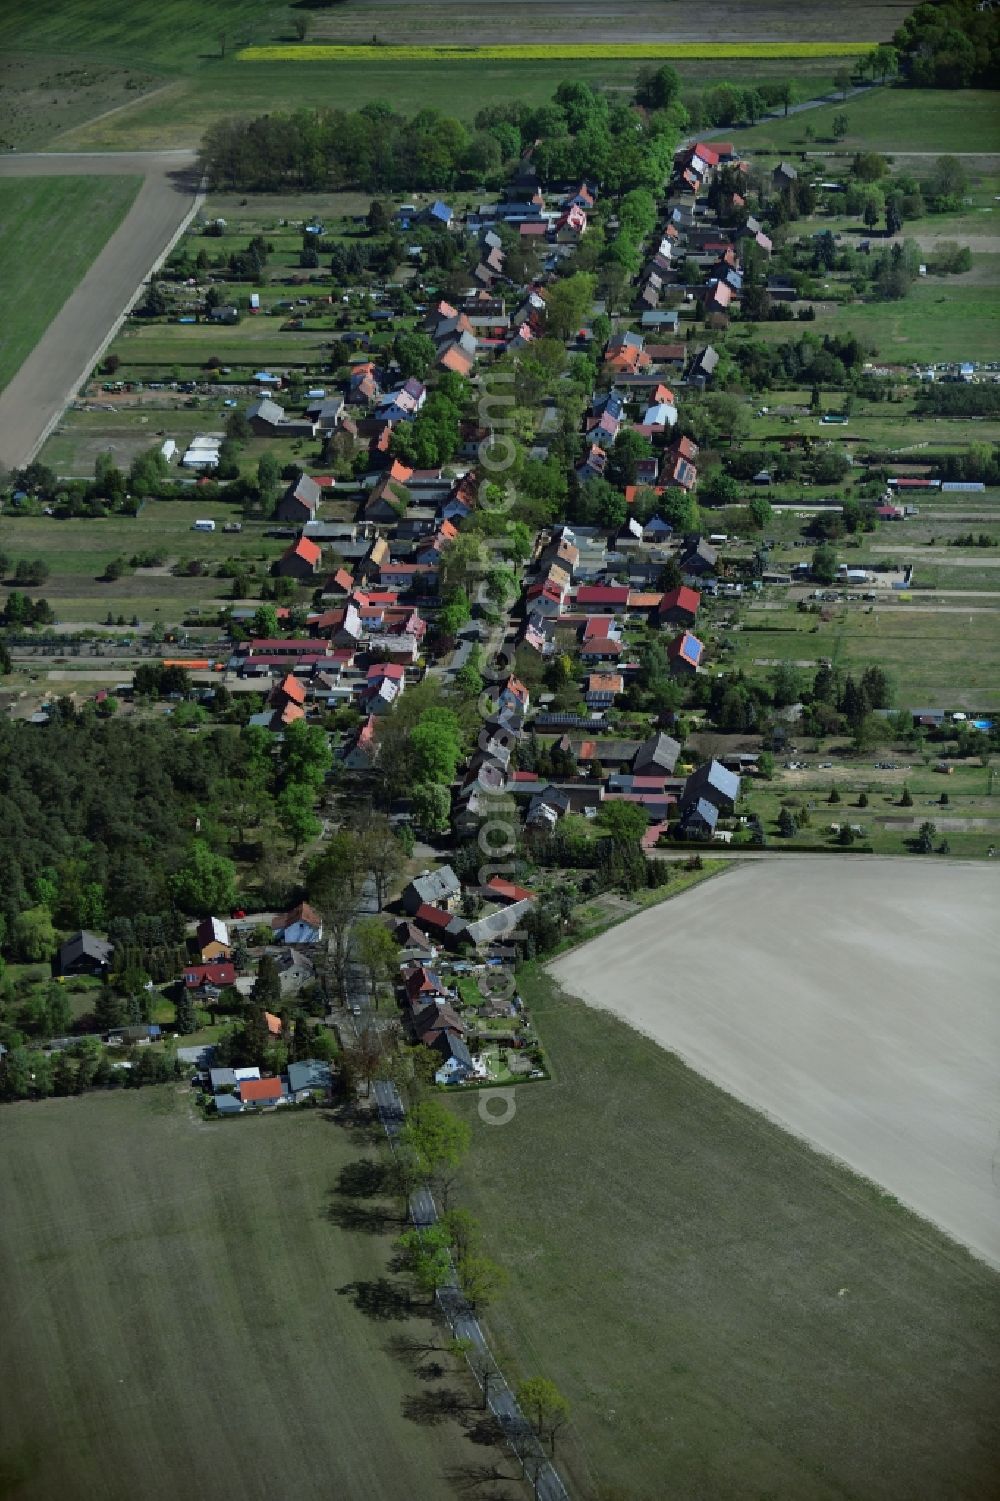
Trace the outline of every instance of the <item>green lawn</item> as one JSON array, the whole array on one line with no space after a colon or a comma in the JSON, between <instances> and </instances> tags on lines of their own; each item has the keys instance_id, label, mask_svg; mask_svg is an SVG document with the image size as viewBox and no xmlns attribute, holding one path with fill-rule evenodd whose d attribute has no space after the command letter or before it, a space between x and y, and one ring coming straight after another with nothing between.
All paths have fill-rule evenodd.
<instances>
[{"instance_id":1,"label":"green lawn","mask_svg":"<svg viewBox=\"0 0 1000 1501\"><path fill-rule=\"evenodd\" d=\"M0 389L10 380L126 214L142 182L138 176L0 179Z\"/></svg>"},{"instance_id":2,"label":"green lawn","mask_svg":"<svg viewBox=\"0 0 1000 1501\"><path fill-rule=\"evenodd\" d=\"M1000 708L1000 689L996 669L1000 644L1000 610L971 614L946 612L936 615L901 604L840 613L831 621L789 611L751 613L741 631L734 633L735 664L755 674L768 673L768 663L786 661L813 666L825 658L847 670L860 670L874 662L887 670L896 686L896 702L903 705L938 704L961 710ZM892 551L889 542L874 557Z\"/></svg>"},{"instance_id":3,"label":"green lawn","mask_svg":"<svg viewBox=\"0 0 1000 1501\"><path fill-rule=\"evenodd\" d=\"M812 334L844 336L850 332L873 347L881 360L901 364L971 360L990 361L996 353L996 340L990 332L992 310L996 302L996 285L962 278L930 277L915 282L904 299L892 302L839 303L834 301L815 302L816 320L805 325ZM773 322L754 324L749 337L775 342L786 342L800 325ZM981 258L992 265L996 257Z\"/></svg>"},{"instance_id":4,"label":"green lawn","mask_svg":"<svg viewBox=\"0 0 1000 1501\"><path fill-rule=\"evenodd\" d=\"M575 1494L585 1498L750 1497L781 1501L949 1501L986 1497L1000 1462L1000 1444L992 1417L1000 1320L1000 1281L936 1231L685 1068L677 1059L613 1018L566 997L536 968L520 979L553 1065L553 1083L516 1092L516 1115L501 1129L480 1125L475 1101L455 1101L473 1125L473 1151L459 1195L482 1220L512 1275L511 1288L486 1319L517 1376L548 1375L572 1402L573 1423L560 1452Z\"/></svg>"},{"instance_id":5,"label":"green lawn","mask_svg":"<svg viewBox=\"0 0 1000 1501\"><path fill-rule=\"evenodd\" d=\"M510 1476L511 1462L462 1430L480 1417L471 1383L444 1372L444 1389L458 1392L459 1415L430 1423L425 1412L437 1389L390 1350L401 1337L443 1343L387 1270L398 1225L380 1198L349 1199L335 1192L342 1170L378 1171L368 1133L333 1123L320 1111L205 1124L186 1090L165 1088L3 1108L4 1151L0 1163L0 1274L9 1293L4 1337L17 1358L5 1361L0 1383L5 1439L0 1465L0 1494L29 1501L100 1496L108 1501L164 1501L195 1494L212 1501L231 1496L235 1478L249 1496L372 1497L384 1501L440 1501L472 1466L495 1462ZM498 1485L499 1497L520 1495L508 1482Z\"/></svg>"},{"instance_id":6,"label":"green lawn","mask_svg":"<svg viewBox=\"0 0 1000 1501\"><path fill-rule=\"evenodd\" d=\"M1000 153L1000 125L995 94L986 90L920 90L896 87L882 89L785 119L767 120L753 128L738 132L740 150L759 152L784 152L833 147L833 117L844 112L848 118L848 132L835 149L849 155L862 148L900 153L913 152L940 154L954 152ZM806 139L806 129L812 129L813 139Z\"/></svg>"},{"instance_id":7,"label":"green lawn","mask_svg":"<svg viewBox=\"0 0 1000 1501\"><path fill-rule=\"evenodd\" d=\"M27 517L11 521L0 533L3 549L13 560L45 558L51 571L49 579L31 593L48 599L60 622L103 622L109 612L149 623L179 624L186 615L213 600L229 600L231 580L214 576L215 566L228 559L254 562L262 579L268 565L287 545L286 541L262 536L267 523L245 521L242 534L224 534L221 523L241 516L241 509L220 502L192 501L148 502L138 517L110 516L98 520ZM161 551L169 561L199 559L210 570L203 576L173 576L168 570L137 569L110 583L102 577L107 563L115 557L128 557L147 550ZM219 529L211 534L192 531L192 520L207 515L215 518Z\"/></svg>"}]
</instances>

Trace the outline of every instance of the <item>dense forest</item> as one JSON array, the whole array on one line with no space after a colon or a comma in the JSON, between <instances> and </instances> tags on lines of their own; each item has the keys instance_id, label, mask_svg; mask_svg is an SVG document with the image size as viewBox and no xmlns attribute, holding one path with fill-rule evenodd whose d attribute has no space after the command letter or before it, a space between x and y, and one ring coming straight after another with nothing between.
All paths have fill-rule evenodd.
<instances>
[{"instance_id":1,"label":"dense forest","mask_svg":"<svg viewBox=\"0 0 1000 1501\"><path fill-rule=\"evenodd\" d=\"M918 87L958 88L971 86L996 87L1000 81L1000 14L989 0L949 0L943 4L920 4L895 34L893 40L899 55L900 70L907 80Z\"/></svg>"},{"instance_id":2,"label":"dense forest","mask_svg":"<svg viewBox=\"0 0 1000 1501\"><path fill-rule=\"evenodd\" d=\"M67 703L46 726L0 725L0 945L23 959L51 958L55 928L104 927L114 918L208 911L235 898L234 866L225 854L249 791L269 776L269 753L255 732L224 728L194 735L182 734L163 721L103 721L79 715Z\"/></svg>"},{"instance_id":3,"label":"dense forest","mask_svg":"<svg viewBox=\"0 0 1000 1501\"><path fill-rule=\"evenodd\" d=\"M532 109L520 101L492 106L478 114L473 128L430 108L408 119L378 100L353 113L332 109L269 114L252 120L223 120L209 127L202 146L202 164L213 188L272 191L288 189L448 190L462 182L477 183L493 180L537 142L534 159L541 178L598 179L606 192L619 193L638 186L659 188L668 170L685 114L668 86L663 106L640 117L626 102L615 102L583 83L560 84L551 103Z\"/></svg>"}]
</instances>

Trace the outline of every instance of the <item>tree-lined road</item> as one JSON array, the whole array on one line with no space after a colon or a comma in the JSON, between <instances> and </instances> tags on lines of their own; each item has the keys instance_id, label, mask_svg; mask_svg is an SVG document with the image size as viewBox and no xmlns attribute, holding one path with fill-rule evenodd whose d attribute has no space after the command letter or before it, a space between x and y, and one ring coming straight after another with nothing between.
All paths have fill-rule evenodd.
<instances>
[{"instance_id":1,"label":"tree-lined road","mask_svg":"<svg viewBox=\"0 0 1000 1501\"><path fill-rule=\"evenodd\" d=\"M494 1358L478 1319L458 1285L457 1275L453 1273L448 1283L438 1289L438 1300L456 1340L464 1341L489 1370L488 1404L531 1484L536 1501L568 1501L568 1493L558 1471L545 1453ZM386 1080L375 1080L372 1087L382 1123L393 1147L405 1121L405 1108L395 1085ZM410 1217L416 1229L424 1229L438 1223L438 1211L429 1188L421 1185L410 1196Z\"/></svg>"},{"instance_id":2,"label":"tree-lined road","mask_svg":"<svg viewBox=\"0 0 1000 1501\"><path fill-rule=\"evenodd\" d=\"M131 209L0 396L0 466L20 467L32 460L85 377L110 342L145 279L172 247L198 206L200 199L195 153L189 151L109 153L12 153L0 156L0 177L139 175L145 178ZM66 225L59 232L72 233L72 225Z\"/></svg>"}]
</instances>

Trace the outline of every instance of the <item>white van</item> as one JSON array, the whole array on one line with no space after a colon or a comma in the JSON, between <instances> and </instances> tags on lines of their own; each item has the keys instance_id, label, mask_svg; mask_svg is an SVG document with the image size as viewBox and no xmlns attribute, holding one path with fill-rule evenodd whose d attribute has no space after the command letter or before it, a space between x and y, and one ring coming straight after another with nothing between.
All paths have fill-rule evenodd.
<instances>
[{"instance_id":1,"label":"white van","mask_svg":"<svg viewBox=\"0 0 1000 1501\"><path fill-rule=\"evenodd\" d=\"M216 527L215 521L211 519L196 519L191 529L203 532L214 532Z\"/></svg>"}]
</instances>

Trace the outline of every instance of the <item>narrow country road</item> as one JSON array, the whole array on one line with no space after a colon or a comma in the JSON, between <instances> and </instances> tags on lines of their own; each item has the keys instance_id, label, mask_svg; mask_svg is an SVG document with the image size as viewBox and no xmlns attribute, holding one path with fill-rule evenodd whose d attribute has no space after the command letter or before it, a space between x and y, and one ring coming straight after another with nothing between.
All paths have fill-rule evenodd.
<instances>
[{"instance_id":1,"label":"narrow country road","mask_svg":"<svg viewBox=\"0 0 1000 1501\"><path fill-rule=\"evenodd\" d=\"M568 1501L568 1493L556 1469L548 1458L496 1363L478 1320L461 1291L454 1273L448 1284L438 1290L438 1301L456 1339L466 1341L489 1370L488 1403L532 1485L535 1501ZM386 1081L374 1081L373 1091L383 1125L393 1147L405 1118L405 1110L395 1085ZM438 1219L437 1209L429 1189L423 1187L416 1190L410 1199L410 1215L416 1229L431 1227Z\"/></svg>"},{"instance_id":2,"label":"narrow country road","mask_svg":"<svg viewBox=\"0 0 1000 1501\"><path fill-rule=\"evenodd\" d=\"M145 179L130 210L0 396L0 466L20 467L32 460L83 380L114 336L143 281L169 251L201 202L194 152L187 151L111 153L11 153L0 157L0 177L140 174Z\"/></svg>"},{"instance_id":3,"label":"narrow country road","mask_svg":"<svg viewBox=\"0 0 1000 1501\"><path fill-rule=\"evenodd\" d=\"M755 125L759 125L768 120L778 120L828 105L847 102L882 86L881 84L870 83L850 88L843 97L839 91L802 101L789 106L787 113L782 107L767 111ZM708 129L687 137L683 144L693 144L700 141L709 142L714 139L738 139L738 134L741 130L755 128L748 125L731 125ZM830 153L810 153L817 155L825 155Z\"/></svg>"}]
</instances>

